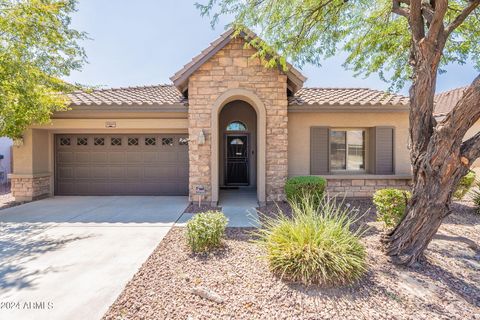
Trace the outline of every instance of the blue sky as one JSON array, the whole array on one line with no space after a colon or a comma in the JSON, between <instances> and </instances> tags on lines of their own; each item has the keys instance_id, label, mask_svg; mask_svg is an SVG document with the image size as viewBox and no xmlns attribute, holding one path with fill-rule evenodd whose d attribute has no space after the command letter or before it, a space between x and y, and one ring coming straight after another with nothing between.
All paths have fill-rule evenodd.
<instances>
[{"instance_id":1,"label":"blue sky","mask_svg":"<svg viewBox=\"0 0 480 320\"><path fill-rule=\"evenodd\" d=\"M230 21L222 20L214 30L211 29L208 18L202 18L194 5L195 1L181 0L79 0L78 12L73 16L73 26L79 30L86 31L91 39L83 43L87 53L89 62L82 71L72 73L68 80L88 85L107 87L119 87L170 83L169 77L177 71L224 31L224 25ZM366 87L380 89L385 89L389 86L374 75L366 79L353 77L352 73L343 69L342 65L344 57L338 56L327 60L319 67L307 65L302 68L302 73L309 78L305 86L312 87ZM448 67L448 73L440 76L437 87L438 92L469 84L477 74L472 65ZM407 87L402 92L407 94ZM202 2L207 0L196 0Z\"/></svg>"}]
</instances>

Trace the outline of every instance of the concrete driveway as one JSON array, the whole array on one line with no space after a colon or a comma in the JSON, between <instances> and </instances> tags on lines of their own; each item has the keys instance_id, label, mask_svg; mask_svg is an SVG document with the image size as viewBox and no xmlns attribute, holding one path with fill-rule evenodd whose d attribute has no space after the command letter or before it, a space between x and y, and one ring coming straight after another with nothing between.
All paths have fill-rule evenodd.
<instances>
[{"instance_id":1,"label":"concrete driveway","mask_svg":"<svg viewBox=\"0 0 480 320\"><path fill-rule=\"evenodd\" d=\"M142 264L181 215L187 204L187 197L56 197L34 202L0 211L0 319L100 319Z\"/></svg>"}]
</instances>

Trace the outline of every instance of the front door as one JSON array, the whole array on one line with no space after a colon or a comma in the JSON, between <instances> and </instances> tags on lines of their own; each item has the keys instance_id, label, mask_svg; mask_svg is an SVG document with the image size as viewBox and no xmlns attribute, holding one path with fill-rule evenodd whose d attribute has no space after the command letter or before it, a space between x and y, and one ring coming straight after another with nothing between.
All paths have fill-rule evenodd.
<instances>
[{"instance_id":1,"label":"front door","mask_svg":"<svg viewBox=\"0 0 480 320\"><path fill-rule=\"evenodd\" d=\"M249 168L248 135L237 135L239 134L232 135L226 134L226 144L225 185L249 185Z\"/></svg>"}]
</instances>

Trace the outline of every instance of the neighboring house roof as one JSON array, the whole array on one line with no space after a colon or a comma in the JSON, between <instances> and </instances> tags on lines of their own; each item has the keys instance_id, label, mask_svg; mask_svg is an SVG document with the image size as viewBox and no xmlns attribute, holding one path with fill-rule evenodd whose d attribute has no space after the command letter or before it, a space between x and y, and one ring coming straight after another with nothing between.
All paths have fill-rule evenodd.
<instances>
[{"instance_id":1,"label":"neighboring house roof","mask_svg":"<svg viewBox=\"0 0 480 320\"><path fill-rule=\"evenodd\" d=\"M410 103L408 97L400 95L372 89L364 88L303 88L297 92L294 96L289 98L289 105L310 106L385 106L406 106Z\"/></svg>"},{"instance_id":2,"label":"neighboring house roof","mask_svg":"<svg viewBox=\"0 0 480 320\"><path fill-rule=\"evenodd\" d=\"M434 115L438 117L444 116L452 110L456 104L462 97L467 87L458 88L443 92L435 96L435 104Z\"/></svg>"},{"instance_id":3,"label":"neighboring house roof","mask_svg":"<svg viewBox=\"0 0 480 320\"><path fill-rule=\"evenodd\" d=\"M101 89L93 90L89 92L80 91L74 92L68 95L71 100L71 105L77 105L75 106L86 105L88 106L93 105L158 105L180 105L184 106L188 104L188 100L172 85L154 85L150 86L145 86L121 88Z\"/></svg>"},{"instance_id":4,"label":"neighboring house roof","mask_svg":"<svg viewBox=\"0 0 480 320\"><path fill-rule=\"evenodd\" d=\"M204 50L170 78L174 84L182 93L186 91L188 87L188 78L208 60L219 51L225 47L233 38L235 29L231 28L220 36L218 39L211 43L209 47ZM294 93L302 87L307 78L304 76L294 67L291 64L287 63L288 69L286 73L287 77L287 85L289 90ZM249 30L245 30L240 33L239 36L247 40L257 38L256 34Z\"/></svg>"},{"instance_id":5,"label":"neighboring house roof","mask_svg":"<svg viewBox=\"0 0 480 320\"><path fill-rule=\"evenodd\" d=\"M175 105L188 106L188 99L184 97L176 87L172 85L155 85L153 86L118 88L94 90L90 92L83 92L79 91L69 94L73 106L92 106L111 105L115 106L156 105L177 106ZM297 92L294 96L289 97L289 105L292 106L362 106L407 106L409 102L407 97L382 91L364 88L303 88Z\"/></svg>"}]
</instances>

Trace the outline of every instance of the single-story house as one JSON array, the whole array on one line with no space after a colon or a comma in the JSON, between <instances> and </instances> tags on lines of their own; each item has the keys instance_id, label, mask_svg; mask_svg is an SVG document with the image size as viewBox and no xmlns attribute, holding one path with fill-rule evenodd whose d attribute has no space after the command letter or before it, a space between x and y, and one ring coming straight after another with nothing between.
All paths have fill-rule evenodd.
<instances>
[{"instance_id":1,"label":"single-story house","mask_svg":"<svg viewBox=\"0 0 480 320\"><path fill-rule=\"evenodd\" d=\"M173 84L98 90L70 94L72 110L54 113L50 124L31 126L23 135L23 145L14 148L14 171L11 176L13 195L19 201L54 195L189 195L191 200L201 196L204 200L215 204L219 199L219 190L223 188L251 188L256 190L259 203L284 199L284 183L288 177L302 175L319 175L327 178L329 191L359 197L371 195L376 189L392 186L406 188L411 178L411 168L407 146L409 99L403 96L364 88L307 88L303 86L306 79L295 67L289 65L287 72L280 68L266 68L259 58L251 58L256 49L244 45L254 33L245 32L236 37L230 29L170 78Z\"/></svg>"}]
</instances>

